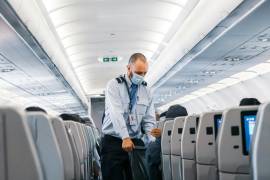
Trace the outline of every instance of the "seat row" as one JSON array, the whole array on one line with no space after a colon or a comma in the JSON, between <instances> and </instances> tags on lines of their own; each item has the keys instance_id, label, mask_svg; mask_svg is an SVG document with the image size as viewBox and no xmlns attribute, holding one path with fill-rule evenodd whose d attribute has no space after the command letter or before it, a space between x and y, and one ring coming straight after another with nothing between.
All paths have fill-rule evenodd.
<instances>
[{"instance_id":1,"label":"seat row","mask_svg":"<svg viewBox=\"0 0 270 180\"><path fill-rule=\"evenodd\" d=\"M93 178L93 162L95 158L97 135L95 128L73 121L64 121L57 117L51 117L42 112L26 112L12 108L8 108L2 107L0 111L0 179L7 180L89 180Z\"/></svg>"},{"instance_id":2,"label":"seat row","mask_svg":"<svg viewBox=\"0 0 270 180\"><path fill-rule=\"evenodd\" d=\"M159 122L158 126L163 129L161 142L162 154L162 167L164 180L218 180L233 180L266 179L270 179L270 172L268 168L270 164L270 145L269 141L270 135L270 103L257 106L245 106L228 109L224 111L208 112L198 115L194 115L183 117L178 117L174 119L169 119Z\"/></svg>"}]
</instances>

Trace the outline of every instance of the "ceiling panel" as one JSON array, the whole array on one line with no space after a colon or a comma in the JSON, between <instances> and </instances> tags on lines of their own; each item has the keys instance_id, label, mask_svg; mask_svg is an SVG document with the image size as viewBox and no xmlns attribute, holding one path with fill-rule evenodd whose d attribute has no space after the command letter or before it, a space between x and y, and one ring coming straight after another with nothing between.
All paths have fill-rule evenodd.
<instances>
[{"instance_id":1,"label":"ceiling panel","mask_svg":"<svg viewBox=\"0 0 270 180\"><path fill-rule=\"evenodd\" d=\"M106 83L110 79L124 72L129 56L136 52L143 52L150 61L152 57L159 47L175 22L176 18L180 16L183 9L188 0L110 0L106 1L94 0L89 1L83 0L43 0L47 15L52 23L63 47L87 95L91 94L91 92L104 89ZM123 60L116 63L109 63L109 64L98 62L98 58L116 56ZM110 72L106 71L109 67Z\"/></svg>"},{"instance_id":2,"label":"ceiling panel","mask_svg":"<svg viewBox=\"0 0 270 180\"><path fill-rule=\"evenodd\" d=\"M4 98L7 102L6 104L10 103L19 105L23 107L32 106L40 106L50 112L58 114L65 112L78 113L82 115L86 115L86 111L78 98L73 93L70 89L63 84L47 65L41 62L40 60L25 42L7 23L0 15L0 82L1 96L5 96Z\"/></svg>"},{"instance_id":3,"label":"ceiling panel","mask_svg":"<svg viewBox=\"0 0 270 180\"><path fill-rule=\"evenodd\" d=\"M270 24L269 20L270 12L270 2L266 1L263 5L258 8L244 19L234 26L216 41L211 44L208 48L204 50L182 69L177 71L177 66L174 67L175 74L155 91L156 102L161 105L174 99L185 95L210 84L218 81L226 77L228 77L263 61L268 60L264 54L268 53L270 46ZM211 37L211 33L203 39L198 46L196 46L184 58L188 58L194 52L198 52L196 48L201 47L200 44L208 44L204 42L209 42L209 37ZM218 25L217 28L230 25L226 22L229 21L230 15L227 20ZM181 66L181 59L179 63ZM171 95L173 91L175 93Z\"/></svg>"}]
</instances>

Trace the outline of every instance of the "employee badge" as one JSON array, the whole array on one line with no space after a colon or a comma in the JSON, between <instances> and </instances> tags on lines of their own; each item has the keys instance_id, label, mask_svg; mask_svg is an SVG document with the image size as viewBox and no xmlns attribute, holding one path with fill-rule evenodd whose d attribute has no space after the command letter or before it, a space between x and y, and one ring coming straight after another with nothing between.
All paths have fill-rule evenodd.
<instances>
[{"instance_id":1,"label":"employee badge","mask_svg":"<svg viewBox=\"0 0 270 180\"><path fill-rule=\"evenodd\" d=\"M137 125L137 119L135 115L133 114L129 114L128 118L129 122L129 125L134 126L132 125Z\"/></svg>"}]
</instances>

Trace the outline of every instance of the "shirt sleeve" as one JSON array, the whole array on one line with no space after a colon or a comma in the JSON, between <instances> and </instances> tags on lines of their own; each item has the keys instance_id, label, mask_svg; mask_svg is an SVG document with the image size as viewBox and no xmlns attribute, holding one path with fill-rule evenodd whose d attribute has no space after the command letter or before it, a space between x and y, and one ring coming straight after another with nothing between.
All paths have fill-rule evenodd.
<instances>
[{"instance_id":1,"label":"shirt sleeve","mask_svg":"<svg viewBox=\"0 0 270 180\"><path fill-rule=\"evenodd\" d=\"M128 138L129 136L128 129L127 131L126 123L124 117L124 108L122 103L121 100L119 88L117 87L118 83L113 81L113 80L109 82L106 89L106 101L110 119L112 122L114 130L117 134L119 134L122 139Z\"/></svg>"},{"instance_id":2,"label":"shirt sleeve","mask_svg":"<svg viewBox=\"0 0 270 180\"><path fill-rule=\"evenodd\" d=\"M156 124L155 113L154 105L152 96L150 94L150 103L148 107L145 115L142 120L142 125L146 135L147 135L146 137L148 142L155 141L155 139L150 133L153 128L155 128Z\"/></svg>"}]
</instances>

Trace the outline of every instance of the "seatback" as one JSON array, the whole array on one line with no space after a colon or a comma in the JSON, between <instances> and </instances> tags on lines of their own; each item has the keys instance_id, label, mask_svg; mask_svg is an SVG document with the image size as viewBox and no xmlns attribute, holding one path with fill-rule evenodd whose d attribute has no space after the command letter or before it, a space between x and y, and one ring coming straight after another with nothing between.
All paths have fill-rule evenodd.
<instances>
[{"instance_id":1,"label":"seatback","mask_svg":"<svg viewBox=\"0 0 270 180\"><path fill-rule=\"evenodd\" d=\"M76 179L81 179L82 175L81 174L81 165L80 156L79 154L80 150L78 150L76 144L75 140L75 136L72 131L68 123L64 122L64 123L68 137L71 147L73 156L74 163L74 167L75 179L78 180Z\"/></svg>"},{"instance_id":2,"label":"seatback","mask_svg":"<svg viewBox=\"0 0 270 180\"><path fill-rule=\"evenodd\" d=\"M58 143L61 153L63 160L64 170L65 180L71 180L75 179L75 170L74 159L72 150L71 146L66 129L62 120L56 117L52 117L51 120Z\"/></svg>"},{"instance_id":3,"label":"seatback","mask_svg":"<svg viewBox=\"0 0 270 180\"><path fill-rule=\"evenodd\" d=\"M28 126L25 119L25 114L10 108L6 108L2 107L0 110L0 179L3 180L44 180L40 162L38 156L29 127Z\"/></svg>"},{"instance_id":4,"label":"seatback","mask_svg":"<svg viewBox=\"0 0 270 180\"><path fill-rule=\"evenodd\" d=\"M88 178L90 178L89 176L91 176L92 175L90 169L91 171L91 165L90 167L92 159L91 157L92 155L91 144L90 139L88 135L87 128L86 130L86 125L82 124L81 125L81 129L85 140L86 148L87 156L86 167L87 165L86 171L87 169Z\"/></svg>"},{"instance_id":5,"label":"seatback","mask_svg":"<svg viewBox=\"0 0 270 180\"><path fill-rule=\"evenodd\" d=\"M218 178L217 167L216 146L216 138L218 133L219 125L221 121L222 112L205 112L207 113L203 113L200 117L200 122L198 127L196 145L196 158L197 176L197 180L202 180L206 179L211 180L215 180Z\"/></svg>"},{"instance_id":6,"label":"seatback","mask_svg":"<svg viewBox=\"0 0 270 180\"><path fill-rule=\"evenodd\" d=\"M76 151L77 151L80 163L80 175L81 179L85 179L85 168L84 170L85 162L83 146L83 143L80 136L78 127L76 123L77 122L69 121L65 121L65 125L69 130L73 136L74 140L74 143L76 147Z\"/></svg>"},{"instance_id":7,"label":"seatback","mask_svg":"<svg viewBox=\"0 0 270 180\"><path fill-rule=\"evenodd\" d=\"M165 121L160 121L157 125L158 128L163 129Z\"/></svg>"},{"instance_id":8,"label":"seatback","mask_svg":"<svg viewBox=\"0 0 270 180\"><path fill-rule=\"evenodd\" d=\"M94 136L95 141L99 146L101 141L101 136L97 128L96 128L92 126L91 129L92 127L92 131L94 135Z\"/></svg>"},{"instance_id":9,"label":"seatback","mask_svg":"<svg viewBox=\"0 0 270 180\"><path fill-rule=\"evenodd\" d=\"M163 122L167 119L166 118L164 115L162 118L161 116L158 122Z\"/></svg>"},{"instance_id":10,"label":"seatback","mask_svg":"<svg viewBox=\"0 0 270 180\"><path fill-rule=\"evenodd\" d=\"M181 141L185 117L176 117L174 121L172 133L171 140L171 160L172 178L174 180L180 180L182 177L182 172L181 153Z\"/></svg>"},{"instance_id":11,"label":"seatback","mask_svg":"<svg viewBox=\"0 0 270 180\"><path fill-rule=\"evenodd\" d=\"M250 168L249 147L251 135L248 134L252 132L253 127L254 129L256 119L256 115L258 107L256 106L244 106L242 107L238 107L227 110L223 113L223 120L218 138L217 139L218 168L220 180L232 180L236 179L247 180L251 179L250 172Z\"/></svg>"},{"instance_id":12,"label":"seatback","mask_svg":"<svg viewBox=\"0 0 270 180\"><path fill-rule=\"evenodd\" d=\"M172 177L171 172L171 164L170 159L171 147L170 143L172 130L173 126L173 120L168 120L164 123L163 132L162 130L161 144L162 160L163 178L165 180L171 180Z\"/></svg>"},{"instance_id":13,"label":"seatback","mask_svg":"<svg viewBox=\"0 0 270 180\"><path fill-rule=\"evenodd\" d=\"M89 167L91 175L92 177L93 175L93 166L94 152L95 144L94 135L92 131L92 128L88 126L85 126L85 129L88 141L89 147L88 146L90 154L89 159Z\"/></svg>"},{"instance_id":14,"label":"seatback","mask_svg":"<svg viewBox=\"0 0 270 180\"><path fill-rule=\"evenodd\" d=\"M82 144L83 151L84 163L84 170L85 178L88 179L89 179L88 165L88 161L89 153L87 148L87 144L84 132L82 126L84 126L80 123L76 123L76 125L78 129L79 136L81 140Z\"/></svg>"},{"instance_id":15,"label":"seatback","mask_svg":"<svg viewBox=\"0 0 270 180\"><path fill-rule=\"evenodd\" d=\"M87 144L84 133L82 126L82 124L75 122L76 126L78 130L77 129L79 136L80 140L81 139L83 154L85 160L86 160L88 156L87 149Z\"/></svg>"},{"instance_id":16,"label":"seatback","mask_svg":"<svg viewBox=\"0 0 270 180\"><path fill-rule=\"evenodd\" d=\"M38 152L38 155L42 165L43 173L44 171L44 176L46 180L64 180L64 170L62 157L60 151L56 137L51 122L48 118L46 114L42 112L28 112L27 115L27 121L30 128L33 139Z\"/></svg>"},{"instance_id":17,"label":"seatback","mask_svg":"<svg viewBox=\"0 0 270 180\"><path fill-rule=\"evenodd\" d=\"M160 122L158 120L156 123L156 127L159 127Z\"/></svg>"},{"instance_id":18,"label":"seatback","mask_svg":"<svg viewBox=\"0 0 270 180\"><path fill-rule=\"evenodd\" d=\"M262 105L259 109L258 115L257 118L258 119L256 125L252 139L251 153L252 171L252 176L253 180L262 180L269 179L270 177L270 172L269 168L270 162L270 103L267 103Z\"/></svg>"},{"instance_id":19,"label":"seatback","mask_svg":"<svg viewBox=\"0 0 270 180\"><path fill-rule=\"evenodd\" d=\"M182 174L183 180L195 180L196 178L196 165L195 161L196 157L195 152L196 140L196 136L197 126L199 122L199 116L193 115L191 116L187 116L185 120L184 125L182 136L181 147L182 169Z\"/></svg>"}]
</instances>

